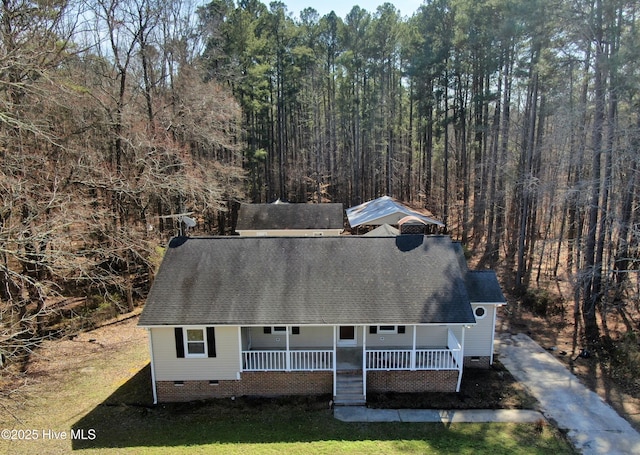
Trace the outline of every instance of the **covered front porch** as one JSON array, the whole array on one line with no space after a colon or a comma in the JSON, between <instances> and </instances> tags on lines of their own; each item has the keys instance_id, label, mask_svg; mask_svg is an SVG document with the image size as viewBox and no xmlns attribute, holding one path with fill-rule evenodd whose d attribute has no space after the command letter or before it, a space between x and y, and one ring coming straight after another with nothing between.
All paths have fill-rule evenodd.
<instances>
[{"instance_id":1,"label":"covered front porch","mask_svg":"<svg viewBox=\"0 0 640 455\"><path fill-rule=\"evenodd\" d=\"M366 397L368 373L385 372L455 371L455 390L459 392L463 362L464 327L416 325L395 326L291 326L286 325L266 327L242 327L241 332L241 360L242 372L258 372L332 371L334 376L334 398L338 393L339 382L338 375L350 374L361 378L362 397Z\"/></svg>"}]
</instances>

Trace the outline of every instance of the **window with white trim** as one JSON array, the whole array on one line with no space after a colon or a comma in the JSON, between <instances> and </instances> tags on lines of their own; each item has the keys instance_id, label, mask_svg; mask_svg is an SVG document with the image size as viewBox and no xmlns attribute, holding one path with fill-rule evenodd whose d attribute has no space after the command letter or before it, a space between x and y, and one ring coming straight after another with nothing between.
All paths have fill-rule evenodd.
<instances>
[{"instance_id":1,"label":"window with white trim","mask_svg":"<svg viewBox=\"0 0 640 455\"><path fill-rule=\"evenodd\" d=\"M216 357L215 329L212 325L208 327L193 327L187 328L179 327L175 327L174 330L176 353L176 358L200 358L207 357L212 358Z\"/></svg>"},{"instance_id":2,"label":"window with white trim","mask_svg":"<svg viewBox=\"0 0 640 455\"><path fill-rule=\"evenodd\" d=\"M199 328L195 329L191 328L184 329L185 343L185 357L207 357L207 347L205 330Z\"/></svg>"},{"instance_id":3,"label":"window with white trim","mask_svg":"<svg viewBox=\"0 0 640 455\"><path fill-rule=\"evenodd\" d=\"M486 315L487 313L485 308L481 306L479 306L475 308L474 312L476 319L483 319Z\"/></svg>"},{"instance_id":4,"label":"window with white trim","mask_svg":"<svg viewBox=\"0 0 640 455\"><path fill-rule=\"evenodd\" d=\"M397 326L395 325L379 325L375 326L369 326L369 334L402 334L406 333L406 326L402 325Z\"/></svg>"},{"instance_id":5,"label":"window with white trim","mask_svg":"<svg viewBox=\"0 0 640 455\"><path fill-rule=\"evenodd\" d=\"M285 335L287 332L287 327L285 326L267 326L263 327L263 334ZM300 333L300 327L294 326L292 327L291 328L291 334L292 334L296 335Z\"/></svg>"}]
</instances>

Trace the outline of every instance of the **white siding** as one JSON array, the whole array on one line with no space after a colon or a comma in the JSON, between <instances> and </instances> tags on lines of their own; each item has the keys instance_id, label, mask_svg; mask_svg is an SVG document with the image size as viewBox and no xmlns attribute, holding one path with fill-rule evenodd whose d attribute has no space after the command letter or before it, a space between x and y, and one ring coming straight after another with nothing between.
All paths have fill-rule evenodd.
<instances>
[{"instance_id":1,"label":"white siding","mask_svg":"<svg viewBox=\"0 0 640 455\"><path fill-rule=\"evenodd\" d=\"M417 332L416 347L446 347L448 338L448 326L417 326ZM406 331L412 330L408 326Z\"/></svg>"},{"instance_id":2,"label":"white siding","mask_svg":"<svg viewBox=\"0 0 640 455\"><path fill-rule=\"evenodd\" d=\"M492 304L472 304L472 309L475 315L476 308L483 307L486 312L485 316L481 319L476 318L477 324L468 328L465 332L465 337L464 356L491 356L493 349L492 343L493 339L493 322L496 309L496 305Z\"/></svg>"},{"instance_id":3,"label":"white siding","mask_svg":"<svg viewBox=\"0 0 640 455\"><path fill-rule=\"evenodd\" d=\"M156 381L216 380L237 380L240 370L240 358L238 340L238 327L216 327L215 328L216 358L177 358L174 331L174 327L151 328L154 362Z\"/></svg>"},{"instance_id":4,"label":"white siding","mask_svg":"<svg viewBox=\"0 0 640 455\"><path fill-rule=\"evenodd\" d=\"M369 325L364 326L356 326L356 346L361 347L363 330L365 331L367 348L411 348L413 341L413 325L406 325L404 334L369 333ZM289 334L290 349L317 348L331 348L333 344L333 326L300 326L300 335ZM286 349L286 335L282 333L274 334L265 334L262 327L243 327L242 332L242 344L245 351L250 344L252 350L269 349ZM418 326L416 336L416 347L445 347L447 343L449 326ZM460 342L463 330L459 325L450 327Z\"/></svg>"},{"instance_id":5,"label":"white siding","mask_svg":"<svg viewBox=\"0 0 640 455\"><path fill-rule=\"evenodd\" d=\"M333 326L300 326L300 335L291 335L290 340L290 346L292 349L303 348L332 348L334 343L334 333Z\"/></svg>"},{"instance_id":6,"label":"white siding","mask_svg":"<svg viewBox=\"0 0 640 455\"><path fill-rule=\"evenodd\" d=\"M450 327L460 342L461 340L461 326L416 326L416 348L427 348L446 347L448 339L448 331ZM411 348L413 344L413 325L405 325L405 334L389 334L379 333L373 334L369 333L369 326L364 326L367 333L367 348L377 349L378 348Z\"/></svg>"},{"instance_id":7,"label":"white siding","mask_svg":"<svg viewBox=\"0 0 640 455\"><path fill-rule=\"evenodd\" d=\"M405 326L406 333L402 334L377 333L375 334L369 333L369 326L364 326L367 333L367 340L366 338L367 347L372 349L383 348L389 348L398 347L403 348L412 347L413 341L413 326Z\"/></svg>"},{"instance_id":8,"label":"white siding","mask_svg":"<svg viewBox=\"0 0 640 455\"><path fill-rule=\"evenodd\" d=\"M333 346L333 326L297 326L301 329L299 334L292 334L289 327L289 337L290 349L311 348L329 348ZM243 330L243 336L248 340L243 340L243 344L250 342L252 350L269 349L286 349L286 333L268 334L264 333L263 327L249 327Z\"/></svg>"}]
</instances>

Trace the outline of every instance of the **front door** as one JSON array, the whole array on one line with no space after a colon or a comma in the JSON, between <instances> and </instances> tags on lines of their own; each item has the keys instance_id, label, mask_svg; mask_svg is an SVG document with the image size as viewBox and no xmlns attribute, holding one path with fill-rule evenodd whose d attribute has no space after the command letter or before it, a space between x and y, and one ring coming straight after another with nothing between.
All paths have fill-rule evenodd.
<instances>
[{"instance_id":1,"label":"front door","mask_svg":"<svg viewBox=\"0 0 640 455\"><path fill-rule=\"evenodd\" d=\"M356 326L339 326L338 346L356 346Z\"/></svg>"}]
</instances>

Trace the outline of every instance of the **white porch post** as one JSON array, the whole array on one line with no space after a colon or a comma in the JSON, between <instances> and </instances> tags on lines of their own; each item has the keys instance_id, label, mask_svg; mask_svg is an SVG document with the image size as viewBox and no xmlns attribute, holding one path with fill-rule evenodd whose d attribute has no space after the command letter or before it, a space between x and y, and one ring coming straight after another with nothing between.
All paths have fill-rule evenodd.
<instances>
[{"instance_id":1,"label":"white porch post","mask_svg":"<svg viewBox=\"0 0 640 455\"><path fill-rule=\"evenodd\" d=\"M243 371L243 355L242 334L242 327L238 325L238 335L239 355L239 372ZM239 376L238 379L240 379Z\"/></svg>"},{"instance_id":2,"label":"white porch post","mask_svg":"<svg viewBox=\"0 0 640 455\"><path fill-rule=\"evenodd\" d=\"M363 396L366 401L366 381L367 371L366 364L367 366L366 344L366 335L367 333L366 326L362 326L363 336L363 358L362 363L363 361ZM355 331L356 329L357 331L357 325L356 327Z\"/></svg>"},{"instance_id":3,"label":"white porch post","mask_svg":"<svg viewBox=\"0 0 640 455\"><path fill-rule=\"evenodd\" d=\"M287 372L291 372L291 367L290 348L290 336L289 334L290 330L290 326L286 326L286 352L285 367Z\"/></svg>"},{"instance_id":4,"label":"white porch post","mask_svg":"<svg viewBox=\"0 0 640 455\"><path fill-rule=\"evenodd\" d=\"M460 343L461 348L460 359L460 363L458 366L459 372L457 385L456 389L456 393L460 391L462 377L464 360L464 346L465 334L466 326L462 326L462 331Z\"/></svg>"},{"instance_id":5,"label":"white porch post","mask_svg":"<svg viewBox=\"0 0 640 455\"><path fill-rule=\"evenodd\" d=\"M416 336L417 329L417 325L413 324L413 340L412 344L411 361L411 371L415 371L416 369L416 344L417 334Z\"/></svg>"},{"instance_id":6,"label":"white porch post","mask_svg":"<svg viewBox=\"0 0 640 455\"><path fill-rule=\"evenodd\" d=\"M491 336L490 357L490 365L493 365L494 355L495 330L496 326L497 312L499 305L494 305L493 308L493 312L492 331Z\"/></svg>"},{"instance_id":7,"label":"white porch post","mask_svg":"<svg viewBox=\"0 0 640 455\"><path fill-rule=\"evenodd\" d=\"M337 342L337 327L335 324L333 327L333 397L337 396L336 395L337 387L337 354L336 350Z\"/></svg>"}]
</instances>

